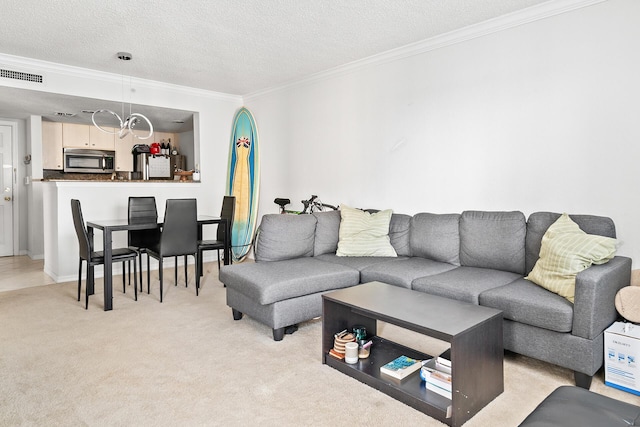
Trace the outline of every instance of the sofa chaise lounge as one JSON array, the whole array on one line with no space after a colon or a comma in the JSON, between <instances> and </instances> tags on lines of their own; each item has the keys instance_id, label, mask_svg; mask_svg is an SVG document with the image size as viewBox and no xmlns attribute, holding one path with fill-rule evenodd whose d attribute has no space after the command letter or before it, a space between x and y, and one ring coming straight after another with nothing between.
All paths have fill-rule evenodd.
<instances>
[{"instance_id":1,"label":"sofa chaise lounge","mask_svg":"<svg viewBox=\"0 0 640 427\"><path fill-rule=\"evenodd\" d=\"M603 332L617 317L614 301L617 290L630 284L631 258L616 256L601 265L594 265L576 275L574 303L525 279L537 262L545 232L562 215L548 212L536 212L527 217L521 212L466 211L460 214L419 213L415 215L393 214L390 219L388 237L397 257L337 256L341 218L339 210L303 215L266 214L261 220L255 246L255 262L222 266L219 278L226 287L227 303L232 309L234 319L239 320L245 314L271 327L275 341L282 340L287 327L322 315L322 293L372 281L376 281L503 310L504 349L573 370L577 386L589 388L592 377L603 364ZM589 215L569 215L585 233L616 238L615 226L611 218Z\"/></svg>"}]
</instances>

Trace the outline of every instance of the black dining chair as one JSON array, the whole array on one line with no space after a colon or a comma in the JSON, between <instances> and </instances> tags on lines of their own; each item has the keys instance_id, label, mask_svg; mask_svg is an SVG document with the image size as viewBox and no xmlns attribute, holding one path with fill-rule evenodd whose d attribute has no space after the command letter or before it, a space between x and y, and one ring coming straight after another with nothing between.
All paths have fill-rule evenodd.
<instances>
[{"instance_id":1,"label":"black dining chair","mask_svg":"<svg viewBox=\"0 0 640 427\"><path fill-rule=\"evenodd\" d=\"M198 243L197 252L198 268L196 280L196 294L199 294L200 279L203 275L203 252L209 250L217 250L217 254L218 270L220 270L220 250L224 250L227 239L226 232L227 227L228 227L230 233L232 229L235 210L235 196L224 196L220 217L226 220L227 224L226 228L222 224L218 224L217 231L216 240L199 240ZM229 243L232 236L228 236Z\"/></svg>"},{"instance_id":2,"label":"black dining chair","mask_svg":"<svg viewBox=\"0 0 640 427\"><path fill-rule=\"evenodd\" d=\"M128 246L139 254L139 269L140 291L142 291L143 282L142 277L142 255L147 253L147 287L149 292L150 271L149 262L149 256L146 250L151 246L156 245L160 240L161 231L159 225L155 228L142 230L130 230L128 233ZM128 221L130 224L135 223L150 223L157 224L158 217L155 197L149 196L135 197L131 196L128 200Z\"/></svg>"},{"instance_id":3,"label":"black dining chair","mask_svg":"<svg viewBox=\"0 0 640 427\"><path fill-rule=\"evenodd\" d=\"M93 288L94 280L94 266L104 264L104 255L102 251L93 251L93 243L89 238L86 226L83 218L80 201L76 199L71 199L71 206L74 225L79 245L79 261L78 284L78 301L80 301L81 292L82 264L83 260L87 262L87 270L85 292L85 310L88 306L89 292L88 293L89 283ZM112 250L112 262L122 262L123 266L123 289L125 282L125 263L132 260L134 261L134 277L135 299L137 302L137 283L136 262L137 252L128 248L118 248Z\"/></svg>"},{"instance_id":4,"label":"black dining chair","mask_svg":"<svg viewBox=\"0 0 640 427\"><path fill-rule=\"evenodd\" d=\"M197 203L196 199L168 199L166 202L165 215L159 242L147 248L147 254L159 262L160 302L163 302L163 258L172 256L175 257L175 283L177 287L178 275L178 269L177 256L184 256L185 282L186 287L188 282L187 267L187 258L189 254L195 257L197 267L197 237L198 233L197 216Z\"/></svg>"}]
</instances>

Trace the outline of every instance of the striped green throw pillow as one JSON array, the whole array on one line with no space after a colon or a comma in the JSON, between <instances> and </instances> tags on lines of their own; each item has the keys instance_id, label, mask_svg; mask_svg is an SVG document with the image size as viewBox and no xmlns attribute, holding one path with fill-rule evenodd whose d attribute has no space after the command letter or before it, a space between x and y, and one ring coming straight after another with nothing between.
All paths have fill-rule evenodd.
<instances>
[{"instance_id":1,"label":"striped green throw pillow","mask_svg":"<svg viewBox=\"0 0 640 427\"><path fill-rule=\"evenodd\" d=\"M555 223L550 226L542 238L539 258L531 272L526 278L548 290L564 297L574 303L576 275L594 264L604 264L615 256L617 240L612 238L588 234L581 230L577 224L565 213Z\"/></svg>"},{"instance_id":2,"label":"striped green throw pillow","mask_svg":"<svg viewBox=\"0 0 640 427\"><path fill-rule=\"evenodd\" d=\"M342 205L340 206L341 220L339 231L339 238L336 256L369 256L396 257L397 255L393 247L390 242L389 233L389 228L392 212L392 210L386 210L371 214L361 210Z\"/></svg>"}]
</instances>

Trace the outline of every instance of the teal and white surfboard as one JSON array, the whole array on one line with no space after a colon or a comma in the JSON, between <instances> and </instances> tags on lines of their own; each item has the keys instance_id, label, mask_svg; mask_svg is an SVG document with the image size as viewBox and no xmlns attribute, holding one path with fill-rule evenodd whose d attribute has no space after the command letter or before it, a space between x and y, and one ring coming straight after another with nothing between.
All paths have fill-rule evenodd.
<instances>
[{"instance_id":1,"label":"teal and white surfboard","mask_svg":"<svg viewBox=\"0 0 640 427\"><path fill-rule=\"evenodd\" d=\"M236 202L234 220L231 235L231 249L233 261L241 261L247 256L253 240L257 223L260 171L258 136L257 128L253 117L249 110L243 107L234 115L229 156L226 194L235 197Z\"/></svg>"}]
</instances>

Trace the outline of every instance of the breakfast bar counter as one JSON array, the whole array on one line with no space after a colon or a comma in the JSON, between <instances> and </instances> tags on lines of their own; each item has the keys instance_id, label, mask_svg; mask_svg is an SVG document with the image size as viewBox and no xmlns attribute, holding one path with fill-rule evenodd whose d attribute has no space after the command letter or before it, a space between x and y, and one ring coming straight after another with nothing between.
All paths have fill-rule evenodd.
<instances>
[{"instance_id":1,"label":"breakfast bar counter","mask_svg":"<svg viewBox=\"0 0 640 427\"><path fill-rule=\"evenodd\" d=\"M43 223L44 247L44 271L58 283L77 280L78 270L78 245L73 224L70 199L81 200L84 219L109 220L128 217L128 197L133 196L155 196L159 219L163 218L166 200L176 198L196 198L198 202L198 212L215 216L219 215L225 186L219 185L220 194L216 194L210 189L198 182L160 181L130 181L109 179L102 181L45 180L41 182L44 218ZM113 247L127 247L127 232L113 234ZM205 230L204 239L215 239L215 227ZM101 233L96 234L94 244L96 248L101 248L103 244ZM95 272L97 278L104 276L103 266L97 266ZM114 275L120 274L121 266L113 265Z\"/></svg>"}]
</instances>

